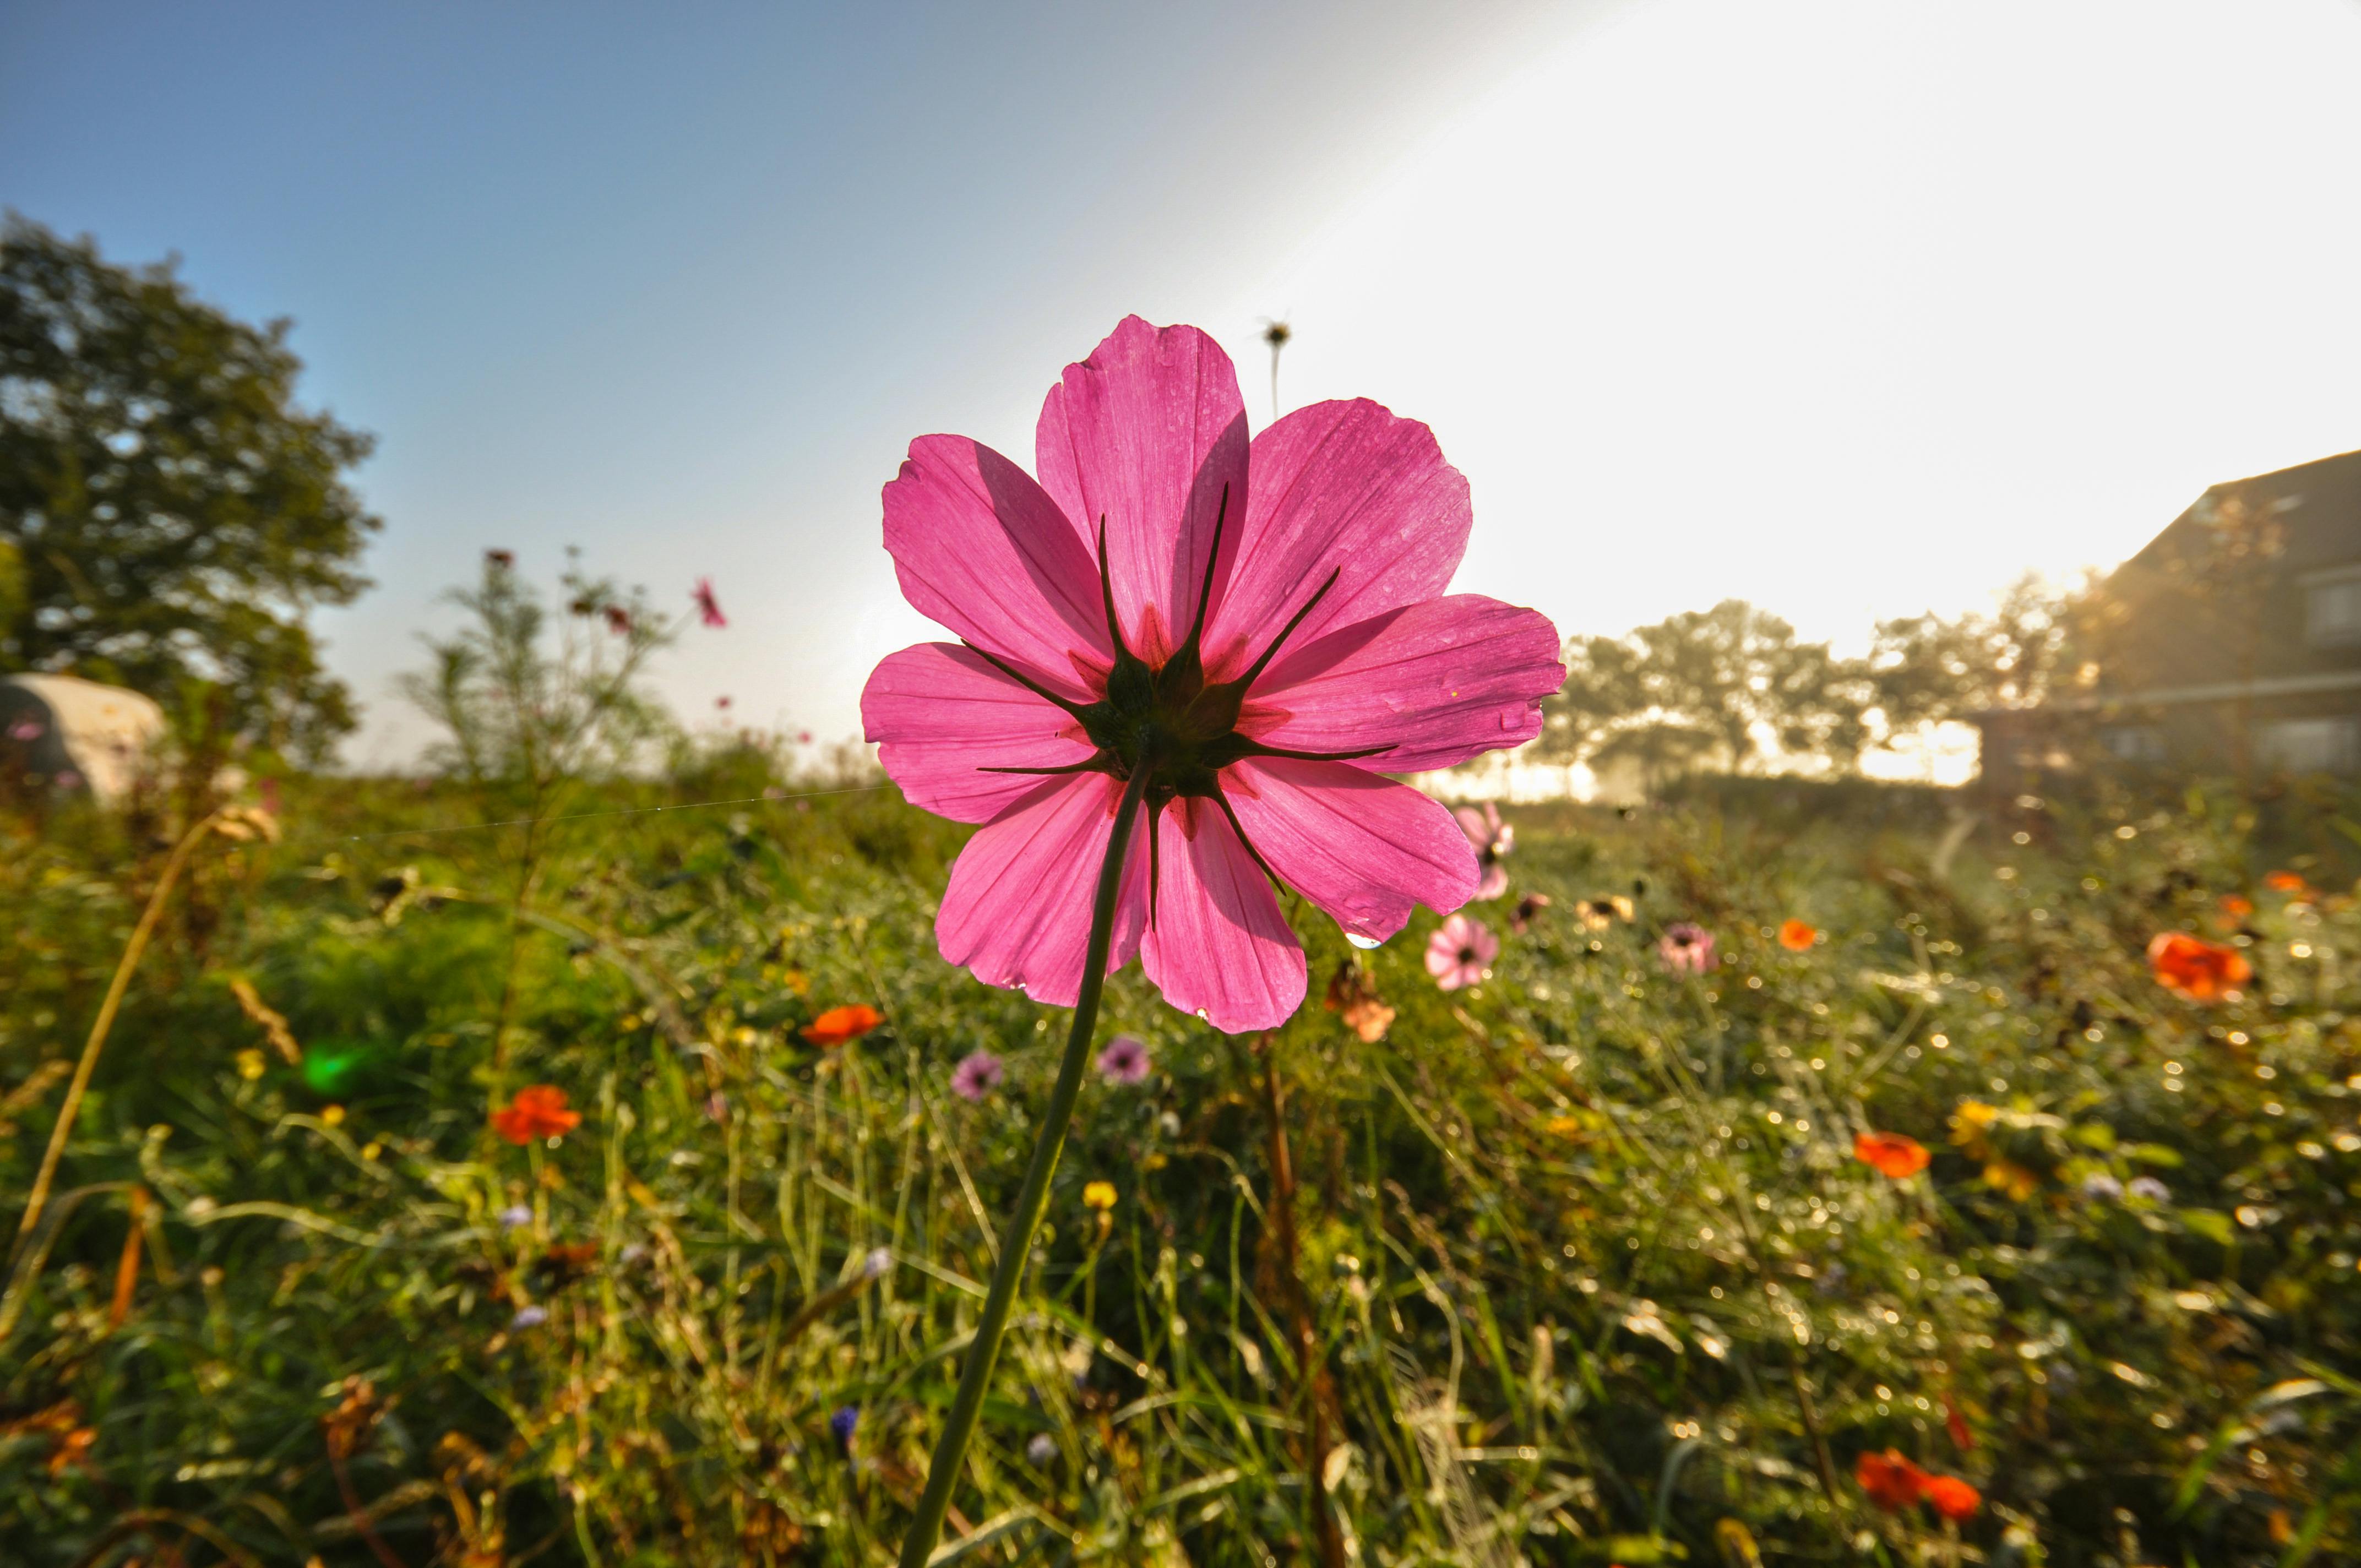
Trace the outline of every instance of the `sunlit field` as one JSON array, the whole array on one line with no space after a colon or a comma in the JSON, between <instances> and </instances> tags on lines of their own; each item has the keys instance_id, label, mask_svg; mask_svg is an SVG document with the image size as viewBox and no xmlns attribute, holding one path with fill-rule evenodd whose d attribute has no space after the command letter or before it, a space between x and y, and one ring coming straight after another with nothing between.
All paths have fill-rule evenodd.
<instances>
[{"instance_id":1,"label":"sunlit field","mask_svg":"<svg viewBox=\"0 0 2361 1568\"><path fill-rule=\"evenodd\" d=\"M1497 956L1429 955L1433 916L1368 952L1290 898L1312 959L1312 1002L1273 1034L1227 1037L1160 1003L1132 968L1111 983L1099 1031L1143 1048L1092 1072L941 1557L977 1563L2302 1563L2361 1554L2360 1025L2347 1020L2361 930L2337 806L2278 802L2262 828L2231 795L1961 808L1948 791L1756 783L1693 787L1647 809L1517 808L1500 895L1469 906ZM965 831L906 806L874 774L719 741L680 755L664 782L575 791L552 827L434 833L500 814L485 792L395 780L289 782L273 817L240 816L197 843L128 989L9 1291L0 1415L0 1557L24 1563L844 1563L889 1562L922 1477L1067 1016L943 964L931 916ZM0 865L0 1186L30 1189L72 1065L166 857L155 819L13 816ZM2222 944L2250 975L2208 1001L2206 975L2145 955L2165 930Z\"/></svg>"}]
</instances>

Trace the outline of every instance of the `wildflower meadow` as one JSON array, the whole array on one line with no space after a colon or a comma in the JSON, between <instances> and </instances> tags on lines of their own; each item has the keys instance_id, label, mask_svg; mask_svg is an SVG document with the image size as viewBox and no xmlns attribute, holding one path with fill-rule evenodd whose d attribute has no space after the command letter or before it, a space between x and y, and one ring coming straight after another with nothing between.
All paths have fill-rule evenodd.
<instances>
[{"instance_id":1,"label":"wildflower meadow","mask_svg":"<svg viewBox=\"0 0 2361 1568\"><path fill-rule=\"evenodd\" d=\"M440 738L414 776L184 773L109 808L36 792L0 818L0 1154L16 1223L0 1304L0 1553L38 1566L976 1563L1209 1564L2326 1563L2361 1558L2361 825L2341 796L2083 776L2059 799L1788 777L1673 780L1637 808L1453 800L1450 769L1540 736L1567 644L1537 611L1447 590L1476 524L1466 486L1426 426L1363 400L1308 404L1250 437L1235 374L1210 336L1128 318L1050 389L1032 471L965 437L922 436L883 493L883 538L906 598L950 636L885 658L862 701L875 752L673 718L642 684L650 661L741 610L708 577L677 611L568 565L553 608L508 549L491 551L406 693Z\"/></svg>"}]
</instances>

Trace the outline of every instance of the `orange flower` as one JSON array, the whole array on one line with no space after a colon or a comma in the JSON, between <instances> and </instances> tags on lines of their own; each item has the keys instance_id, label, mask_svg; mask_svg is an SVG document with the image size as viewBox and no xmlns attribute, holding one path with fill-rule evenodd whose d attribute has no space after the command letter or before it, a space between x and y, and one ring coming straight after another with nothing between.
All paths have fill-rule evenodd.
<instances>
[{"instance_id":1,"label":"orange flower","mask_svg":"<svg viewBox=\"0 0 2361 1568\"><path fill-rule=\"evenodd\" d=\"M1870 1165L1887 1177L1899 1179L1915 1175L1926 1168L1931 1157L1927 1149L1915 1139L1897 1134L1872 1131L1857 1134L1854 1143L1855 1158Z\"/></svg>"},{"instance_id":2,"label":"orange flower","mask_svg":"<svg viewBox=\"0 0 2361 1568\"><path fill-rule=\"evenodd\" d=\"M1903 1511L1918 1501L1931 1477L1894 1449L1888 1449L1882 1454L1864 1452L1857 1458L1854 1479L1872 1503L1888 1511Z\"/></svg>"},{"instance_id":3,"label":"orange flower","mask_svg":"<svg viewBox=\"0 0 2361 1568\"><path fill-rule=\"evenodd\" d=\"M2274 891L2300 896L2309 895L2312 892L2306 881L2301 874L2286 871L2276 871L2265 876L2264 884Z\"/></svg>"},{"instance_id":4,"label":"orange flower","mask_svg":"<svg viewBox=\"0 0 2361 1568\"><path fill-rule=\"evenodd\" d=\"M832 1048L859 1038L876 1028L884 1021L882 1013L865 1004L852 1004L828 1009L799 1031L806 1041L824 1048Z\"/></svg>"},{"instance_id":5,"label":"orange flower","mask_svg":"<svg viewBox=\"0 0 2361 1568\"><path fill-rule=\"evenodd\" d=\"M2253 971L2249 961L2233 947L2209 942L2185 932L2160 932L2148 946L2147 959L2158 981L2180 995L2200 1002L2216 1001L2251 979Z\"/></svg>"},{"instance_id":6,"label":"orange flower","mask_svg":"<svg viewBox=\"0 0 2361 1568\"><path fill-rule=\"evenodd\" d=\"M2223 894L2218 903L2219 915L2226 922L2234 924L2244 919L2254 912L2255 906L2250 899L2236 894Z\"/></svg>"},{"instance_id":7,"label":"orange flower","mask_svg":"<svg viewBox=\"0 0 2361 1568\"><path fill-rule=\"evenodd\" d=\"M1920 1483L1919 1491L1924 1499L1946 1519L1954 1522L1963 1522L1974 1517L1981 1506L1981 1495L1973 1486L1957 1476L1926 1476Z\"/></svg>"},{"instance_id":8,"label":"orange flower","mask_svg":"<svg viewBox=\"0 0 2361 1568\"><path fill-rule=\"evenodd\" d=\"M1799 918L1788 918L1779 927L1777 938L1781 946L1792 951L1802 952L1809 949L1816 942L1819 934L1815 927Z\"/></svg>"},{"instance_id":9,"label":"orange flower","mask_svg":"<svg viewBox=\"0 0 2361 1568\"><path fill-rule=\"evenodd\" d=\"M511 1104L494 1113L490 1121L499 1136L520 1147L544 1137L558 1137L578 1126L582 1115L566 1108L567 1096L563 1090L543 1083L520 1090Z\"/></svg>"}]
</instances>

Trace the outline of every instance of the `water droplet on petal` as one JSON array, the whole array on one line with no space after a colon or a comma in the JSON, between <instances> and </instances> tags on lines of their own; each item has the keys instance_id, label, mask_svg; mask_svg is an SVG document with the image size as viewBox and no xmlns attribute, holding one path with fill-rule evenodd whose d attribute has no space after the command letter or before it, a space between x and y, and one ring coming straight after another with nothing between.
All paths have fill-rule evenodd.
<instances>
[{"instance_id":1,"label":"water droplet on petal","mask_svg":"<svg viewBox=\"0 0 2361 1568\"><path fill-rule=\"evenodd\" d=\"M1202 1021L1209 1021L1209 1013L1206 1008L1201 1007L1195 1010L1195 1015Z\"/></svg>"},{"instance_id":2,"label":"water droplet on petal","mask_svg":"<svg viewBox=\"0 0 2361 1568\"><path fill-rule=\"evenodd\" d=\"M1383 939L1348 931L1345 935L1348 941L1353 947L1364 950L1375 949L1382 945Z\"/></svg>"}]
</instances>

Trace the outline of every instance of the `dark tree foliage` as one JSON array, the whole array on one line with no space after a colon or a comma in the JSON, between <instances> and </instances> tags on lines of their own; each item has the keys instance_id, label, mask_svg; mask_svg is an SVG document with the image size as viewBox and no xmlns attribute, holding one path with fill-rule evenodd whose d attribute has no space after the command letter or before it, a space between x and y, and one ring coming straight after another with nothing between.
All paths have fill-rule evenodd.
<instances>
[{"instance_id":1,"label":"dark tree foliage","mask_svg":"<svg viewBox=\"0 0 2361 1568\"><path fill-rule=\"evenodd\" d=\"M369 532L379 527L344 477L371 450L371 437L294 403L300 362L286 345L288 321L249 326L195 298L169 263L134 269L107 263L89 238L72 242L12 214L0 232L0 670L61 670L136 687L180 707L197 682L211 689L203 706L255 746L316 759L354 725L349 692L324 671L307 618L313 606L347 603L368 584L354 568Z\"/></svg>"}]
</instances>

